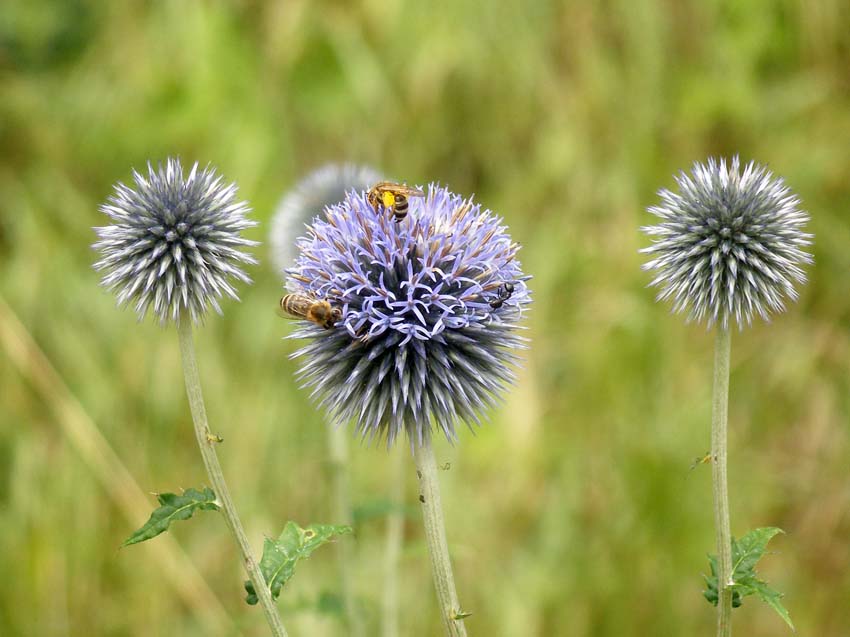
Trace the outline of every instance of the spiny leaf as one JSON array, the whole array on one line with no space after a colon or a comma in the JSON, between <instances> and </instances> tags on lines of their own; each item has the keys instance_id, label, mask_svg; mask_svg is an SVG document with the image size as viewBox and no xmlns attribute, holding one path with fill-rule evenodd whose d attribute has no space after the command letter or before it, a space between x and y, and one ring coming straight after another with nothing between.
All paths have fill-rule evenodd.
<instances>
[{"instance_id":1,"label":"spiny leaf","mask_svg":"<svg viewBox=\"0 0 850 637\"><path fill-rule=\"evenodd\" d=\"M738 579L753 571L756 564L766 551L767 543L776 535L784 532L780 529L775 527L757 528L749 532L738 541L732 540L733 581L738 581Z\"/></svg>"},{"instance_id":2,"label":"spiny leaf","mask_svg":"<svg viewBox=\"0 0 850 637\"><path fill-rule=\"evenodd\" d=\"M276 539L266 538L264 545L263 555L259 567L274 599L278 598L282 587L292 576L298 560L308 558L317 548L330 541L334 536L352 532L351 526L312 524L305 529L298 526L295 522L289 521L280 536ZM246 602L253 605L259 601L253 584L247 580L244 585L247 592Z\"/></svg>"},{"instance_id":3,"label":"spiny leaf","mask_svg":"<svg viewBox=\"0 0 850 637\"><path fill-rule=\"evenodd\" d=\"M780 601L783 595L777 591L769 587L764 581L756 580L754 586L756 590L755 593L760 599L774 609L792 630L795 631L795 628L790 618L789 614Z\"/></svg>"},{"instance_id":4,"label":"spiny leaf","mask_svg":"<svg viewBox=\"0 0 850 637\"><path fill-rule=\"evenodd\" d=\"M213 491L207 487L201 491L191 488L179 495L172 493L157 494L157 498L161 506L154 511L147 522L137 530L123 543L122 547L148 540L167 530L173 521L190 519L196 510L220 510Z\"/></svg>"},{"instance_id":5,"label":"spiny leaf","mask_svg":"<svg viewBox=\"0 0 850 637\"><path fill-rule=\"evenodd\" d=\"M759 578L754 569L759 560L765 553L768 542L776 535L784 531L773 526L752 530L739 540L732 540L733 584L729 586L733 595L733 607L740 607L743 597L755 595L775 610L791 629L795 630L788 612L781 603L782 594L769 587L767 583ZM716 607L718 600L717 555L709 555L711 576L705 576L706 590L702 593L707 600Z\"/></svg>"}]
</instances>

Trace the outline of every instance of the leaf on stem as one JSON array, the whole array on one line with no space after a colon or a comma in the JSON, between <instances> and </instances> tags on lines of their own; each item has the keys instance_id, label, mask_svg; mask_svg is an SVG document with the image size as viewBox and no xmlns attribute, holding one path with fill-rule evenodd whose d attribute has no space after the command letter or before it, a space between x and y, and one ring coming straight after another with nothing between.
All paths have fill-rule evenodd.
<instances>
[{"instance_id":1,"label":"leaf on stem","mask_svg":"<svg viewBox=\"0 0 850 637\"><path fill-rule=\"evenodd\" d=\"M783 530L775 527L757 528L749 532L739 540L732 539L732 562L733 568L732 577L733 583L729 587L733 593L732 603L733 607L740 607L745 596L754 595L773 608L794 632L795 629L788 612L781 603L782 594L772 588L757 576L755 567L759 560L765 553L768 542ZM716 606L718 601L717 555L709 555L711 574L704 577L707 587L703 594L710 603Z\"/></svg>"},{"instance_id":2,"label":"leaf on stem","mask_svg":"<svg viewBox=\"0 0 850 637\"><path fill-rule=\"evenodd\" d=\"M352 532L352 527L343 525L334 525L312 524L305 528L299 527L295 522L289 521L277 539L266 538L262 557L259 566L273 599L277 599L284 584L293 576L296 564L299 560L308 558L314 550L331 541L334 536ZM252 605L258 603L258 597L251 581L245 581L245 588L247 593L246 602Z\"/></svg>"},{"instance_id":3,"label":"leaf on stem","mask_svg":"<svg viewBox=\"0 0 850 637\"><path fill-rule=\"evenodd\" d=\"M180 495L169 493L156 494L158 501L161 506L154 511L147 522L130 536L121 546L123 547L151 539L168 529L172 521L185 520L191 518L196 510L219 510L220 506L216 501L216 496L211 489L205 488L201 491L191 488L186 490Z\"/></svg>"}]
</instances>

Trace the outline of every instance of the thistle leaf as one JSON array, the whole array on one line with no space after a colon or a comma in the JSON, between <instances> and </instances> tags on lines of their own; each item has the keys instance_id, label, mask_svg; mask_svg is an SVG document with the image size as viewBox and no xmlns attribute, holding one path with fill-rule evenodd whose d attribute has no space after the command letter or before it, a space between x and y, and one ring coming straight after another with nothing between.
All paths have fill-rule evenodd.
<instances>
[{"instance_id":1,"label":"thistle leaf","mask_svg":"<svg viewBox=\"0 0 850 637\"><path fill-rule=\"evenodd\" d=\"M173 521L190 519L196 510L220 510L213 491L207 487L201 491L191 488L179 495L172 493L157 494L157 499L161 506L154 511L147 522L130 536L121 546L123 547L151 539L168 529Z\"/></svg>"},{"instance_id":2,"label":"thistle leaf","mask_svg":"<svg viewBox=\"0 0 850 637\"><path fill-rule=\"evenodd\" d=\"M754 583L755 593L760 599L771 607L786 623L790 627L792 631L796 632L788 611L784 607L781 602L782 594L768 586L765 581L757 580Z\"/></svg>"},{"instance_id":3,"label":"thistle leaf","mask_svg":"<svg viewBox=\"0 0 850 637\"><path fill-rule=\"evenodd\" d=\"M775 527L766 527L752 530L739 540L732 540L733 584L729 586L733 595L733 607L739 607L744 597L754 595L773 608L794 632L795 629L788 612L781 603L782 594L772 588L757 576L755 567L759 560L765 554L768 541L783 531ZM717 555L709 555L710 576L704 576L706 583L706 590L702 593L708 602L716 606L718 599Z\"/></svg>"},{"instance_id":4,"label":"thistle leaf","mask_svg":"<svg viewBox=\"0 0 850 637\"><path fill-rule=\"evenodd\" d=\"M277 599L284 584L293 576L296 564L299 560L308 558L314 550L331 541L334 536L352 532L351 526L312 524L305 529L298 526L295 522L289 521L277 540L269 538L265 540L263 553L259 566L273 599ZM256 591L251 581L245 581L245 588L247 593L246 602L252 605L258 602Z\"/></svg>"},{"instance_id":5,"label":"thistle leaf","mask_svg":"<svg viewBox=\"0 0 850 637\"><path fill-rule=\"evenodd\" d=\"M765 553L767 544L774 536L784 532L776 527L757 528L749 532L738 541L733 540L732 545L733 581L737 581L750 573L754 572L755 565Z\"/></svg>"}]
</instances>

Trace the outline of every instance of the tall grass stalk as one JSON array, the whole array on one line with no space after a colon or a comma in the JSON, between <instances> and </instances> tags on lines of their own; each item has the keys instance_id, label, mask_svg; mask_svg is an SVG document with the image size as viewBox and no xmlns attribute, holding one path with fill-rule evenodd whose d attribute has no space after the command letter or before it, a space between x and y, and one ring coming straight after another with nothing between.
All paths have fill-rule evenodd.
<instances>
[{"instance_id":1,"label":"tall grass stalk","mask_svg":"<svg viewBox=\"0 0 850 637\"><path fill-rule=\"evenodd\" d=\"M196 436L208 477L218 500L227 523L235 539L242 557L244 568L256 591L265 616L274 637L286 637L287 633L256 561L231 497L215 449L219 439L211 433L208 425L195 354L191 321L185 316L177 322L177 327L186 388Z\"/></svg>"}]
</instances>

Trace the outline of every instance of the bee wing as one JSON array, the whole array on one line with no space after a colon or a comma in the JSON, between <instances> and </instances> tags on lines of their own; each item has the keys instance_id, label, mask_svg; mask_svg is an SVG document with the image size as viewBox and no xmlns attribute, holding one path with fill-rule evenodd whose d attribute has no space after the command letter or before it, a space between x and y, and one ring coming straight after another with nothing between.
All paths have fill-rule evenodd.
<instances>
[{"instance_id":1,"label":"bee wing","mask_svg":"<svg viewBox=\"0 0 850 637\"><path fill-rule=\"evenodd\" d=\"M292 320L298 320L300 317L295 316L287 312L278 304L276 311L276 315L281 318Z\"/></svg>"},{"instance_id":2,"label":"bee wing","mask_svg":"<svg viewBox=\"0 0 850 637\"><path fill-rule=\"evenodd\" d=\"M395 189L397 193L410 197L424 197L425 193L423 190L415 188L410 187L405 185L401 185Z\"/></svg>"}]
</instances>

